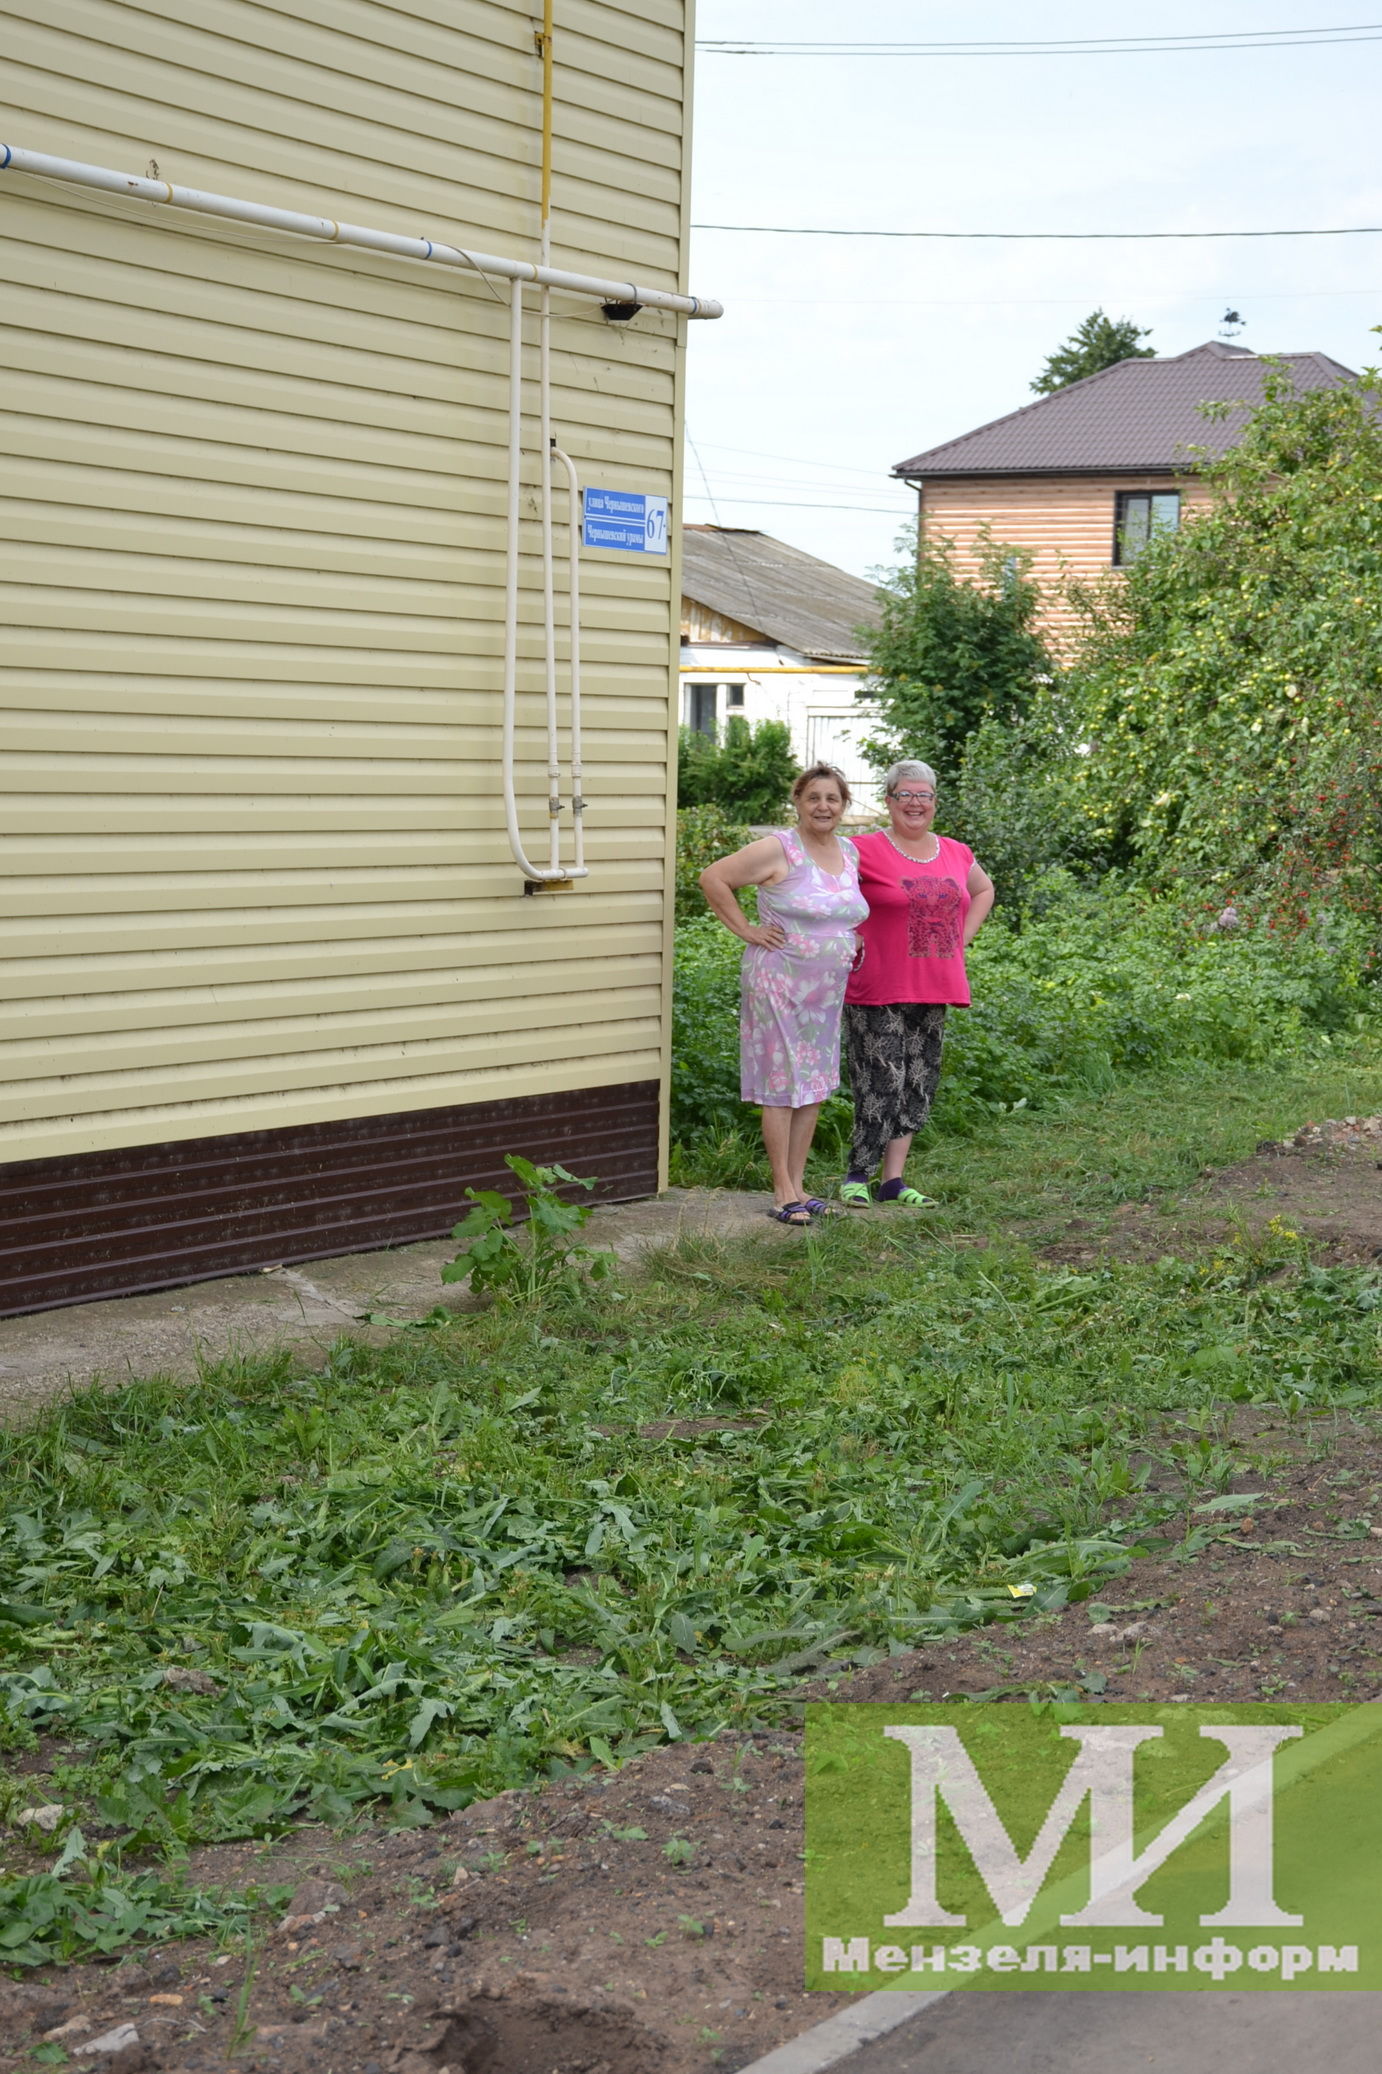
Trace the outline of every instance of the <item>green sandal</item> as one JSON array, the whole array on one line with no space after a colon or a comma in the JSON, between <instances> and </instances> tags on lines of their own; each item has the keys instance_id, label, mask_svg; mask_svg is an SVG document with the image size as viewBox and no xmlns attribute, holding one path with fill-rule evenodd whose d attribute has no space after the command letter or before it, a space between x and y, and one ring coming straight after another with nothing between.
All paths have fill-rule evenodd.
<instances>
[{"instance_id":1,"label":"green sandal","mask_svg":"<svg viewBox=\"0 0 1382 2074\"><path fill-rule=\"evenodd\" d=\"M878 1198L884 1206L895 1203L899 1203L909 1207L926 1208L940 1207L937 1202L916 1189L909 1186L899 1191L896 1195Z\"/></svg>"},{"instance_id":2,"label":"green sandal","mask_svg":"<svg viewBox=\"0 0 1382 2074\"><path fill-rule=\"evenodd\" d=\"M851 1207L870 1207L872 1203L871 1191L867 1183L846 1181L840 1185L839 1196L841 1203Z\"/></svg>"}]
</instances>

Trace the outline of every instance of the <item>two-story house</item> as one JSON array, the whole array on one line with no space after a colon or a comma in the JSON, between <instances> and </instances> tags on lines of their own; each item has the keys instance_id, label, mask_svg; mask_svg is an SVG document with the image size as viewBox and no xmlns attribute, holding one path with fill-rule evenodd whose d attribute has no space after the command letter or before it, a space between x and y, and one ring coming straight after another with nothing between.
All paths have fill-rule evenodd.
<instances>
[{"instance_id":1,"label":"two-story house","mask_svg":"<svg viewBox=\"0 0 1382 2074\"><path fill-rule=\"evenodd\" d=\"M977 573L981 537L1032 552L1033 574L1047 594L1046 624L1057 640L1072 618L1059 589L1070 578L1088 580L1133 558L1155 530L1179 526L1211 492L1195 470L1200 457L1221 455L1240 438L1273 364L1288 368L1299 391L1336 386L1357 379L1353 372L1320 351L1259 356L1240 346L1211 341L1178 356L1127 359L965 434L899 462L891 473L917 488L920 537L954 542L960 574ZM1232 406L1223 416L1206 417L1201 407L1209 401Z\"/></svg>"}]
</instances>

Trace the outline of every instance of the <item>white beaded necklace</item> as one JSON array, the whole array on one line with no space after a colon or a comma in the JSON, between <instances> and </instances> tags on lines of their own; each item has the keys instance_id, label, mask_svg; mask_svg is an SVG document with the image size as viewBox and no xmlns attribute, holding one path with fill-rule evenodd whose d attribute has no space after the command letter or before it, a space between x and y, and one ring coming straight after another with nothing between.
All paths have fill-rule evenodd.
<instances>
[{"instance_id":1,"label":"white beaded necklace","mask_svg":"<svg viewBox=\"0 0 1382 2074\"><path fill-rule=\"evenodd\" d=\"M931 854L924 858L915 858L909 855L895 839L889 830L882 830L886 838L894 849L909 862L927 864L935 861L939 858L940 838L932 830L931 837L934 847Z\"/></svg>"}]
</instances>

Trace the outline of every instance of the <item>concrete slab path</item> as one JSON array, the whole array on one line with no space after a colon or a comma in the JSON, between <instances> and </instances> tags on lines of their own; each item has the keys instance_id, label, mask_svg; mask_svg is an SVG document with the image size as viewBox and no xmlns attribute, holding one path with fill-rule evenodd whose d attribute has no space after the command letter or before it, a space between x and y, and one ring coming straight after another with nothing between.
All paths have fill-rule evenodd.
<instances>
[{"instance_id":1,"label":"concrete slab path","mask_svg":"<svg viewBox=\"0 0 1382 2074\"><path fill-rule=\"evenodd\" d=\"M811 2052L811 2032L768 2055L744 2074L871 2074L1212 2074L1302 2074L1327 2067L1329 2074L1375 2074L1379 2061L1376 1998L1368 1993L1266 1993L950 1993L883 2036L824 2058Z\"/></svg>"},{"instance_id":2,"label":"concrete slab path","mask_svg":"<svg viewBox=\"0 0 1382 2074\"><path fill-rule=\"evenodd\" d=\"M440 1268L456 1254L454 1242L440 1239L383 1251L356 1253L297 1266L281 1265L146 1295L105 1300L0 1321L0 1424L14 1424L74 1386L98 1383L113 1387L140 1376L194 1377L201 1364L283 1347L324 1354L343 1332L383 1340L389 1329L364 1323L371 1311L405 1319L422 1315L440 1302L463 1303L459 1288L440 1283ZM625 1261L694 1233L731 1239L760 1234L790 1242L797 1236L767 1218L768 1198L761 1193L672 1189L654 1200L596 1208L584 1243L610 1248Z\"/></svg>"}]
</instances>

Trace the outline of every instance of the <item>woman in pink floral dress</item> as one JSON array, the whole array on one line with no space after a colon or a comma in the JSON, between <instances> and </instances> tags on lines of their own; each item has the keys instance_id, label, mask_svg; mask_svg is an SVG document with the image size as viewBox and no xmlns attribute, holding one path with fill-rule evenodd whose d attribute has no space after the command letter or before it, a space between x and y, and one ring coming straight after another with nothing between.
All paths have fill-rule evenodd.
<instances>
[{"instance_id":1,"label":"woman in pink floral dress","mask_svg":"<svg viewBox=\"0 0 1382 2074\"><path fill-rule=\"evenodd\" d=\"M804 1170L821 1105L838 1086L843 992L857 949L855 930L869 912L859 889L857 853L837 831L851 795L840 771L820 762L803 773L792 789L798 826L761 838L708 868L699 881L714 912L747 946L742 963L741 1088L743 1100L761 1105L763 1138L772 1170L776 1219L800 1227L827 1210L825 1202L805 1195ZM757 886L760 923L750 923L735 898L737 888Z\"/></svg>"}]
</instances>

